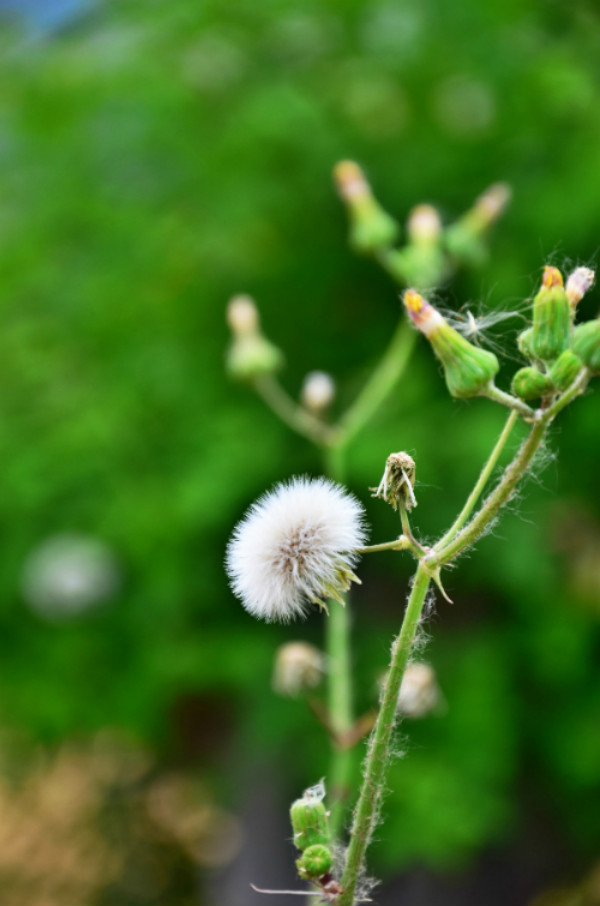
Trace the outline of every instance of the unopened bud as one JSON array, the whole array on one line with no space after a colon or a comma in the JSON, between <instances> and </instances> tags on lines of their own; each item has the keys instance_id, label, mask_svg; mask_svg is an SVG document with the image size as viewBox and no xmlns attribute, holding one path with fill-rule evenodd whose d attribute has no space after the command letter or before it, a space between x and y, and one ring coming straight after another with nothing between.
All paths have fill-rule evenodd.
<instances>
[{"instance_id":1,"label":"unopened bud","mask_svg":"<svg viewBox=\"0 0 600 906\"><path fill-rule=\"evenodd\" d=\"M332 851L328 846L321 844L313 844L305 849L301 856L296 862L298 873L302 879L315 881L329 873L332 867L333 861L333 856Z\"/></svg>"},{"instance_id":2,"label":"unopened bud","mask_svg":"<svg viewBox=\"0 0 600 906\"><path fill-rule=\"evenodd\" d=\"M280 370L284 361L282 352L261 334L258 310L253 300L249 296L241 295L232 298L228 306L226 317L233 334L233 339L226 356L226 368L231 377L238 380L250 380Z\"/></svg>"},{"instance_id":3,"label":"unopened bud","mask_svg":"<svg viewBox=\"0 0 600 906\"><path fill-rule=\"evenodd\" d=\"M399 506L409 511L418 504L413 491L415 482L416 466L414 460L410 455L404 452L400 452L389 455L387 459L382 479L377 489L371 489L374 497L379 497L390 503L396 511Z\"/></svg>"},{"instance_id":4,"label":"unopened bud","mask_svg":"<svg viewBox=\"0 0 600 906\"><path fill-rule=\"evenodd\" d=\"M329 374L319 371L314 371L306 375L303 382L301 390L301 401L304 406L312 412L316 414L321 414L330 406L334 399L335 395L335 383L333 379Z\"/></svg>"},{"instance_id":5,"label":"unopened bud","mask_svg":"<svg viewBox=\"0 0 600 906\"><path fill-rule=\"evenodd\" d=\"M581 324L574 329L571 340L571 349L588 369L594 372L600 372L600 319L594 320Z\"/></svg>"},{"instance_id":6,"label":"unopened bud","mask_svg":"<svg viewBox=\"0 0 600 906\"><path fill-rule=\"evenodd\" d=\"M513 393L524 400L536 399L553 391L553 384L549 377L531 366L527 366L516 372L512 380L512 387Z\"/></svg>"},{"instance_id":7,"label":"unopened bud","mask_svg":"<svg viewBox=\"0 0 600 906\"><path fill-rule=\"evenodd\" d=\"M304 642L290 642L279 647L276 653L272 685L275 691L280 695L294 697L303 692L313 689L319 685L325 672L325 658L321 651L314 646Z\"/></svg>"},{"instance_id":8,"label":"unopened bud","mask_svg":"<svg viewBox=\"0 0 600 906\"><path fill-rule=\"evenodd\" d=\"M548 375L554 386L559 390L564 390L572 383L582 368L582 362L572 350L566 349L556 360L549 369Z\"/></svg>"},{"instance_id":9,"label":"unopened bud","mask_svg":"<svg viewBox=\"0 0 600 906\"><path fill-rule=\"evenodd\" d=\"M302 798L295 801L292 805L290 811L294 843L297 848L303 851L314 845L330 846L330 833L327 813L323 801L325 791L323 782L305 791Z\"/></svg>"},{"instance_id":10,"label":"unopened bud","mask_svg":"<svg viewBox=\"0 0 600 906\"><path fill-rule=\"evenodd\" d=\"M451 255L463 261L477 265L485 259L486 253L485 247L482 242L483 235L501 215L510 201L511 193L510 187L504 183L496 183L484 191L476 200L472 208L468 211L457 221L444 231L444 237L446 246Z\"/></svg>"},{"instance_id":11,"label":"unopened bud","mask_svg":"<svg viewBox=\"0 0 600 906\"><path fill-rule=\"evenodd\" d=\"M257 307L253 299L247 295L236 295L230 301L227 307L226 318L228 325L234 334L245 334L254 333L259 330L259 315Z\"/></svg>"},{"instance_id":12,"label":"unopened bud","mask_svg":"<svg viewBox=\"0 0 600 906\"><path fill-rule=\"evenodd\" d=\"M572 309L576 307L583 297L593 285L595 278L595 272L589 268L585 267L578 267L569 275L566 285L566 293Z\"/></svg>"},{"instance_id":13,"label":"unopened bud","mask_svg":"<svg viewBox=\"0 0 600 906\"><path fill-rule=\"evenodd\" d=\"M429 664L417 662L408 665L403 678L398 698L397 708L400 713L409 718L420 718L425 716L435 709L440 699L440 692L437 682L435 672Z\"/></svg>"},{"instance_id":14,"label":"unopened bud","mask_svg":"<svg viewBox=\"0 0 600 906\"><path fill-rule=\"evenodd\" d=\"M528 359L533 360L535 357L531 345L531 341L533 334L533 328L529 327L518 335L517 340L517 344L520 352Z\"/></svg>"},{"instance_id":15,"label":"unopened bud","mask_svg":"<svg viewBox=\"0 0 600 906\"><path fill-rule=\"evenodd\" d=\"M446 382L451 395L458 398L468 398L485 393L499 369L498 360L493 353L479 348L470 343L447 323L441 314L413 289L409 289L404 294L404 304L411 319L417 328L427 337L444 368Z\"/></svg>"},{"instance_id":16,"label":"unopened bud","mask_svg":"<svg viewBox=\"0 0 600 906\"><path fill-rule=\"evenodd\" d=\"M473 209L473 214L476 214L481 229L485 229L495 222L504 212L510 201L512 196L512 191L510 186L506 183L499 182L491 185L476 199Z\"/></svg>"},{"instance_id":17,"label":"unopened bud","mask_svg":"<svg viewBox=\"0 0 600 906\"><path fill-rule=\"evenodd\" d=\"M554 361L568 345L571 323L571 311L569 301L563 285L563 276L557 268L548 266L544 271L541 287L533 302L533 332L531 336L530 346L534 357L545 362Z\"/></svg>"},{"instance_id":18,"label":"unopened bud","mask_svg":"<svg viewBox=\"0 0 600 906\"><path fill-rule=\"evenodd\" d=\"M410 242L416 245L430 245L435 244L439 241L442 230L442 223L438 212L433 206L426 204L420 204L413 208L409 215L407 222L407 233Z\"/></svg>"},{"instance_id":19,"label":"unopened bud","mask_svg":"<svg viewBox=\"0 0 600 906\"><path fill-rule=\"evenodd\" d=\"M341 161L334 169L334 178L340 195L347 207L351 223L350 234L350 243L357 252L367 254L379 249L391 246L397 238L399 230L397 223L381 206L372 194L371 188L361 168L353 161Z\"/></svg>"}]
</instances>

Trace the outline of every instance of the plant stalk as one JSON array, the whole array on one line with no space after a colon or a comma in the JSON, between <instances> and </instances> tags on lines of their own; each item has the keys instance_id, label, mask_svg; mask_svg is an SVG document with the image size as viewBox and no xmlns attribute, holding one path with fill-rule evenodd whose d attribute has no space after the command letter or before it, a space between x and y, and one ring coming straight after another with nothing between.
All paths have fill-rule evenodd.
<instances>
[{"instance_id":1,"label":"plant stalk","mask_svg":"<svg viewBox=\"0 0 600 906\"><path fill-rule=\"evenodd\" d=\"M368 750L364 765L364 778L354 816L344 872L341 883L342 891L338 900L338 906L353 906L357 887L364 863L365 853L375 826L385 781L386 768L390 758L390 743L396 720L397 702L403 676L410 657L430 582L430 576L427 570L419 563L415 576L399 635L393 643L391 664L383 693L378 717L368 745Z\"/></svg>"}]
</instances>

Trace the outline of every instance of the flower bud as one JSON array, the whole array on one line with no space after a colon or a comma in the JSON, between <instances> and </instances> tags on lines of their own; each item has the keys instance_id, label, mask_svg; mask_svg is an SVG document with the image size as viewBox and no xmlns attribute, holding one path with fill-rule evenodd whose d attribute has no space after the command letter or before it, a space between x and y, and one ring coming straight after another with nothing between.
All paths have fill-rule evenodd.
<instances>
[{"instance_id":1,"label":"flower bud","mask_svg":"<svg viewBox=\"0 0 600 906\"><path fill-rule=\"evenodd\" d=\"M327 813L323 802L324 792L324 784L320 783L304 792L303 797L297 800L292 804L290 812L294 843L298 849L305 851L314 845L329 846L331 841Z\"/></svg>"},{"instance_id":2,"label":"flower bud","mask_svg":"<svg viewBox=\"0 0 600 906\"><path fill-rule=\"evenodd\" d=\"M234 334L243 335L255 333L259 330L259 315L258 310L254 301L250 296L241 294L232 298L227 306L226 319L231 330Z\"/></svg>"},{"instance_id":3,"label":"flower bud","mask_svg":"<svg viewBox=\"0 0 600 906\"><path fill-rule=\"evenodd\" d=\"M593 285L595 277L595 272L589 268L583 267L578 267L569 275L566 285L566 293L572 310L574 310L583 297Z\"/></svg>"},{"instance_id":4,"label":"flower bud","mask_svg":"<svg viewBox=\"0 0 600 906\"><path fill-rule=\"evenodd\" d=\"M600 372L600 319L596 319L591 321L581 324L574 329L571 340L571 349L588 369L594 372Z\"/></svg>"},{"instance_id":5,"label":"flower bud","mask_svg":"<svg viewBox=\"0 0 600 906\"><path fill-rule=\"evenodd\" d=\"M451 395L458 398L467 398L483 394L500 368L495 355L470 343L447 323L440 313L412 288L404 292L404 304L413 323L428 339L444 368L446 382Z\"/></svg>"},{"instance_id":6,"label":"flower bud","mask_svg":"<svg viewBox=\"0 0 600 906\"><path fill-rule=\"evenodd\" d=\"M426 204L420 204L413 208L409 215L407 222L407 231L409 242L415 245L423 245L428 246L437 244L441 236L442 228L441 220L438 212L433 206Z\"/></svg>"},{"instance_id":7,"label":"flower bud","mask_svg":"<svg viewBox=\"0 0 600 906\"><path fill-rule=\"evenodd\" d=\"M280 646L276 653L273 680L273 688L279 695L294 697L301 693L312 689L319 685L325 672L325 659L323 654L314 646L304 642L291 642Z\"/></svg>"},{"instance_id":8,"label":"flower bud","mask_svg":"<svg viewBox=\"0 0 600 906\"><path fill-rule=\"evenodd\" d=\"M523 356L530 360L536 359L532 349L531 344L533 333L533 327L529 327L520 333L517 338L517 343L519 350Z\"/></svg>"},{"instance_id":9,"label":"flower bud","mask_svg":"<svg viewBox=\"0 0 600 906\"><path fill-rule=\"evenodd\" d=\"M296 862L299 876L303 879L315 881L322 877L330 872L333 862L333 854L329 847L322 844L313 844L305 849L302 855Z\"/></svg>"},{"instance_id":10,"label":"flower bud","mask_svg":"<svg viewBox=\"0 0 600 906\"><path fill-rule=\"evenodd\" d=\"M372 489L374 497L379 497L390 503L395 510L400 506L409 511L417 504L413 489L415 481L416 466L413 458L405 452L398 452L390 455L387 459L382 479L377 489Z\"/></svg>"},{"instance_id":11,"label":"flower bud","mask_svg":"<svg viewBox=\"0 0 600 906\"><path fill-rule=\"evenodd\" d=\"M531 366L527 366L516 372L512 380L512 389L514 394L524 400L536 399L553 391L553 384L549 377Z\"/></svg>"},{"instance_id":12,"label":"flower bud","mask_svg":"<svg viewBox=\"0 0 600 906\"><path fill-rule=\"evenodd\" d=\"M552 365L549 370L548 375L554 386L559 390L564 390L572 383L582 367L582 363L575 353L571 350L567 348Z\"/></svg>"},{"instance_id":13,"label":"flower bud","mask_svg":"<svg viewBox=\"0 0 600 906\"><path fill-rule=\"evenodd\" d=\"M226 368L230 376L239 380L248 380L279 371L283 364L283 355L280 350L266 339L261 332L258 310L253 300L248 296L239 295L233 298L227 307L227 321L232 331L233 339L226 356Z\"/></svg>"},{"instance_id":14,"label":"flower bud","mask_svg":"<svg viewBox=\"0 0 600 906\"><path fill-rule=\"evenodd\" d=\"M341 161L334 169L334 178L340 195L347 207L351 223L350 236L350 243L357 252L367 254L382 248L389 247L396 240L399 230L398 225L394 219L386 213L374 197L363 172L357 164L351 161Z\"/></svg>"},{"instance_id":15,"label":"flower bud","mask_svg":"<svg viewBox=\"0 0 600 906\"><path fill-rule=\"evenodd\" d=\"M482 242L482 237L489 228L503 213L511 197L511 189L506 183L496 183L489 187L476 200L472 208L468 211L457 221L444 231L444 238L446 247L450 254L459 260L478 265L485 259L486 253L485 247Z\"/></svg>"},{"instance_id":16,"label":"flower bud","mask_svg":"<svg viewBox=\"0 0 600 906\"><path fill-rule=\"evenodd\" d=\"M335 384L332 377L327 373L319 371L314 371L306 375L303 382L301 390L301 401L305 408L316 414L321 414L330 406L334 399L335 395Z\"/></svg>"},{"instance_id":17,"label":"flower bud","mask_svg":"<svg viewBox=\"0 0 600 906\"><path fill-rule=\"evenodd\" d=\"M551 361L558 357L563 350L567 348L571 326L571 311L569 301L563 286L563 279L559 269L552 267L545 267L541 288L533 301L533 331L530 342L531 349L534 357L545 362Z\"/></svg>"},{"instance_id":18,"label":"flower bud","mask_svg":"<svg viewBox=\"0 0 600 906\"><path fill-rule=\"evenodd\" d=\"M437 682L435 672L429 664L416 662L408 665L403 678L398 698L397 710L408 718L420 718L426 716L438 705L440 698L440 692Z\"/></svg>"}]
</instances>

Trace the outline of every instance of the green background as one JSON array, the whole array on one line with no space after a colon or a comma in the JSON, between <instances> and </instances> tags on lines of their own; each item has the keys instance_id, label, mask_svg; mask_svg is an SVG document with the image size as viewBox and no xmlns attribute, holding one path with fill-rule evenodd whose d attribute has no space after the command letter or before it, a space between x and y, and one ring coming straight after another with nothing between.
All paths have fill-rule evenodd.
<instances>
[{"instance_id":1,"label":"green background","mask_svg":"<svg viewBox=\"0 0 600 906\"><path fill-rule=\"evenodd\" d=\"M353 398L400 317L397 290L372 262L354 257L347 248L345 216L330 179L334 163L345 156L361 161L385 206L402 220L417 202L434 202L447 222L457 217L488 184L503 179L513 186L514 201L490 241L489 261L478 272L461 273L439 297L447 305L522 308L548 261L560 267L595 263L600 225L600 21L593 3L412 0L376 2L164 2L117 0L88 9L59 31L43 33L14 21L2 30L0 121L0 521L0 721L38 745L88 739L103 726L124 730L153 750L161 766L182 765L209 778L222 805L239 812L252 765L268 763L278 774L279 808L327 769L327 742L300 702L283 702L270 691L271 663L280 642L303 637L320 645L323 618L284 628L259 624L245 613L228 590L222 564L227 539L246 506L275 481L321 470L319 454L277 422L247 388L231 384L224 373L226 299L241 290L257 298L265 333L287 354L283 383L296 396L304 373L319 367L335 375L341 407ZM405 758L396 763L373 855L373 871L387 877L402 870L468 871L489 851L526 853L535 840L547 856L539 875L503 901L508 906L557 881L574 881L590 868L600 840L600 632L599 399L593 392L572 407L552 430L546 465L475 552L446 577L454 605L436 601L426 656L436 668L448 712L405 727ZM377 484L388 452L407 448L418 462L418 531L432 539L456 514L504 418L491 402L452 402L429 349L420 341L409 370L391 401L351 449L348 485L366 504L374 542L396 532L395 516L366 489ZM121 589L100 607L70 619L45 620L29 610L21 592L22 564L42 540L67 531L99 537L114 551L122 570ZM363 563L355 607L358 704L369 708L401 612L409 577L409 561L386 553ZM516 323L498 337L513 358ZM581 305L584 318L598 313L596 290ZM121 892L121 903L164 903L154 895L136 900Z\"/></svg>"}]
</instances>

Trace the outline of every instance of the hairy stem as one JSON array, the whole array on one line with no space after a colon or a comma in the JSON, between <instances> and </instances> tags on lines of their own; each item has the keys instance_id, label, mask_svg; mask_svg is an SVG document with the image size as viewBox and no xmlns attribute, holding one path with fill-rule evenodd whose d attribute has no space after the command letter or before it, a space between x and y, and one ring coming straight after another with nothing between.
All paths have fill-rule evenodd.
<instances>
[{"instance_id":1,"label":"hairy stem","mask_svg":"<svg viewBox=\"0 0 600 906\"><path fill-rule=\"evenodd\" d=\"M517 397L503 391L491 383L482 395L492 400L508 407L518 412L527 419L533 419L535 412L524 402Z\"/></svg>"},{"instance_id":2,"label":"hairy stem","mask_svg":"<svg viewBox=\"0 0 600 906\"><path fill-rule=\"evenodd\" d=\"M475 506L496 465L518 417L517 411L513 410L509 415L505 425L487 461L484 466L476 483L460 513L450 528L437 544L440 549L444 548L460 530L467 520Z\"/></svg>"},{"instance_id":3,"label":"hairy stem","mask_svg":"<svg viewBox=\"0 0 600 906\"><path fill-rule=\"evenodd\" d=\"M379 713L369 744L364 766L364 777L359 798L354 815L345 867L341 883L342 889L337 906L354 906L356 889L361 874L366 851L376 823L378 810L384 786L386 770L390 757L390 743L396 719L397 702L402 680L413 646L430 581L429 572L419 563L407 605L400 632L393 644L391 665L383 692Z\"/></svg>"},{"instance_id":4,"label":"hairy stem","mask_svg":"<svg viewBox=\"0 0 600 906\"><path fill-rule=\"evenodd\" d=\"M447 564L475 543L493 520L501 508L511 497L518 483L527 470L543 438L547 428L555 416L578 395L583 392L589 378L589 373L584 370L567 390L557 398L547 410L538 410L536 420L514 459L507 467L497 485L473 519L446 544L443 539L435 545L427 559L432 567L439 567Z\"/></svg>"}]
</instances>

